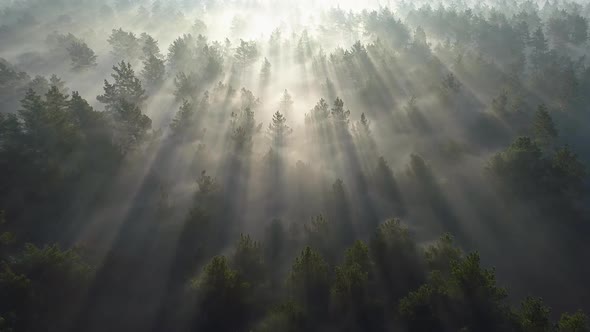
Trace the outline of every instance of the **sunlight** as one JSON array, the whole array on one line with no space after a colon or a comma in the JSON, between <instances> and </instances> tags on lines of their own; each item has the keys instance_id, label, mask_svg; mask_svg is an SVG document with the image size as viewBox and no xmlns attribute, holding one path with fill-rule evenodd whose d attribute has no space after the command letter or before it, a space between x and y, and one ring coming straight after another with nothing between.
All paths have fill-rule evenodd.
<instances>
[{"instance_id":1,"label":"sunlight","mask_svg":"<svg viewBox=\"0 0 590 332\"><path fill-rule=\"evenodd\" d=\"M590 6L586 1L365 0L110 0L78 1L0 0L0 307L0 331L110 331L393 331L590 331L586 311L590 310L590 268L587 261L590 206L589 164Z\"/></svg>"}]
</instances>

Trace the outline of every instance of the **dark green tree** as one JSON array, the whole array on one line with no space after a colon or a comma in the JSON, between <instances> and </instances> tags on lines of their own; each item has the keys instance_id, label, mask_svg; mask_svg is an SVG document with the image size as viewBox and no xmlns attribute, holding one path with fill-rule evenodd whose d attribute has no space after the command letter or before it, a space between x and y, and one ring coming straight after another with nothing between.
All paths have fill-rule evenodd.
<instances>
[{"instance_id":1,"label":"dark green tree","mask_svg":"<svg viewBox=\"0 0 590 332\"><path fill-rule=\"evenodd\" d=\"M209 264L203 270L202 275L195 279L191 283L191 289L195 295L197 303L197 309L193 325L196 330L211 331L231 331L245 327L245 323L247 319L251 304L248 300L248 296L250 291L250 285L241 279L238 273L230 268L227 259L223 256L218 256L213 258ZM228 314L233 318L228 320Z\"/></svg>"},{"instance_id":2,"label":"dark green tree","mask_svg":"<svg viewBox=\"0 0 590 332\"><path fill-rule=\"evenodd\" d=\"M196 130L195 125L196 115L196 111L194 107L190 102L185 100L174 118L171 123L170 126L173 135L178 136L182 136L186 134L192 130Z\"/></svg>"},{"instance_id":3,"label":"dark green tree","mask_svg":"<svg viewBox=\"0 0 590 332\"><path fill-rule=\"evenodd\" d=\"M535 137L535 141L542 147L550 147L555 141L558 135L555 125L545 105L541 104L538 108L534 116L533 123L533 132Z\"/></svg>"},{"instance_id":4,"label":"dark green tree","mask_svg":"<svg viewBox=\"0 0 590 332\"><path fill-rule=\"evenodd\" d=\"M93 274L93 269L83 261L75 250L61 250L57 245L47 246L40 248L28 243L21 253L4 262L0 271L0 293L3 299L0 309L0 316L6 317L4 321L5 326L11 328L15 331L32 331L41 329L47 331L62 331L70 327L72 319L76 315L85 295Z\"/></svg>"},{"instance_id":5,"label":"dark green tree","mask_svg":"<svg viewBox=\"0 0 590 332\"><path fill-rule=\"evenodd\" d=\"M467 255L463 260L453 262L450 273L446 275L436 271L431 274L428 282L401 300L399 306L400 314L407 325L409 331L458 330L491 331L510 330L514 327L510 318L509 310L503 302L506 296L506 291L496 285L494 271L481 268L479 255L476 253Z\"/></svg>"},{"instance_id":6,"label":"dark green tree","mask_svg":"<svg viewBox=\"0 0 590 332\"><path fill-rule=\"evenodd\" d=\"M519 313L520 322L523 332L549 332L554 330L549 317L551 310L543 303L542 299L538 298L527 297L522 303Z\"/></svg>"},{"instance_id":7,"label":"dark green tree","mask_svg":"<svg viewBox=\"0 0 590 332\"><path fill-rule=\"evenodd\" d=\"M292 112L293 108L294 101L293 101L292 97L286 89L285 89L282 96L281 100L279 104L279 111L283 113L284 114L288 114Z\"/></svg>"},{"instance_id":8,"label":"dark green tree","mask_svg":"<svg viewBox=\"0 0 590 332\"><path fill-rule=\"evenodd\" d=\"M257 45L255 41L248 41L240 40L240 46L236 49L234 57L236 61L240 66L242 68L247 68L257 60L259 56L259 53Z\"/></svg>"},{"instance_id":9,"label":"dark green tree","mask_svg":"<svg viewBox=\"0 0 590 332\"><path fill-rule=\"evenodd\" d=\"M85 70L96 66L97 57L95 53L85 42L79 41L74 41L67 49L70 56L72 69L76 71Z\"/></svg>"},{"instance_id":10,"label":"dark green tree","mask_svg":"<svg viewBox=\"0 0 590 332\"><path fill-rule=\"evenodd\" d=\"M159 87L163 82L165 78L166 72L164 60L150 53L145 59L143 63L143 68L141 74L145 82L148 87Z\"/></svg>"},{"instance_id":11,"label":"dark green tree","mask_svg":"<svg viewBox=\"0 0 590 332\"><path fill-rule=\"evenodd\" d=\"M329 302L329 292L330 286L329 273L329 269L323 258L315 251L307 246L295 260L290 274L288 278L288 283L290 292L290 296L303 310L307 317L309 323L317 327L324 318L327 313Z\"/></svg>"},{"instance_id":12,"label":"dark green tree","mask_svg":"<svg viewBox=\"0 0 590 332\"><path fill-rule=\"evenodd\" d=\"M541 27L538 27L533 33L531 37L530 44L532 51L530 57L530 62L533 70L538 71L542 70L546 64L549 50L548 43L544 33Z\"/></svg>"},{"instance_id":13,"label":"dark green tree","mask_svg":"<svg viewBox=\"0 0 590 332\"><path fill-rule=\"evenodd\" d=\"M262 86L266 86L270 83L271 73L271 64L265 56L261 69L260 74L260 81Z\"/></svg>"},{"instance_id":14,"label":"dark green tree","mask_svg":"<svg viewBox=\"0 0 590 332\"><path fill-rule=\"evenodd\" d=\"M369 244L371 258L375 265L375 269L384 291L385 301L391 305L397 304L397 301L404 296L408 289L413 289L422 283L424 279L422 267L423 263L420 258L420 254L413 239L411 237L408 228L402 224L400 220L396 219L391 219L379 226L376 233Z\"/></svg>"},{"instance_id":15,"label":"dark green tree","mask_svg":"<svg viewBox=\"0 0 590 332\"><path fill-rule=\"evenodd\" d=\"M350 111L344 109L344 102L339 98L335 98L334 105L331 109L330 113L334 123L338 128L347 128L349 123Z\"/></svg>"},{"instance_id":16,"label":"dark green tree","mask_svg":"<svg viewBox=\"0 0 590 332\"><path fill-rule=\"evenodd\" d=\"M267 134L273 148L276 149L282 148L287 142L288 137L292 134L292 130L286 123L287 120L284 115L277 111L273 116L270 124L267 130Z\"/></svg>"},{"instance_id":17,"label":"dark green tree","mask_svg":"<svg viewBox=\"0 0 590 332\"><path fill-rule=\"evenodd\" d=\"M579 311L573 314L563 313L557 325L559 332L586 332L590 331L590 327L589 323L588 316L581 311Z\"/></svg>"},{"instance_id":18,"label":"dark green tree","mask_svg":"<svg viewBox=\"0 0 590 332\"><path fill-rule=\"evenodd\" d=\"M114 81L111 85L106 79L104 82L104 94L97 96L97 100L105 105L105 109L108 111L113 111L118 108L121 108L122 104L128 104L140 107L147 97L140 81L136 76L131 64L124 61L122 61L116 66L112 66L115 73L111 74Z\"/></svg>"},{"instance_id":19,"label":"dark green tree","mask_svg":"<svg viewBox=\"0 0 590 332\"><path fill-rule=\"evenodd\" d=\"M148 136L148 133L153 123L149 117L142 113L141 109L136 105L123 100L115 105L114 109L111 109L110 113L114 122L114 139L116 144L124 155L132 151L140 146Z\"/></svg>"},{"instance_id":20,"label":"dark green tree","mask_svg":"<svg viewBox=\"0 0 590 332\"><path fill-rule=\"evenodd\" d=\"M138 38L134 33L125 31L121 28L117 29L113 29L111 34L108 39L108 43L112 46L112 53L116 59L120 59L121 60L125 59L134 60L140 56L142 51L142 47Z\"/></svg>"}]
</instances>

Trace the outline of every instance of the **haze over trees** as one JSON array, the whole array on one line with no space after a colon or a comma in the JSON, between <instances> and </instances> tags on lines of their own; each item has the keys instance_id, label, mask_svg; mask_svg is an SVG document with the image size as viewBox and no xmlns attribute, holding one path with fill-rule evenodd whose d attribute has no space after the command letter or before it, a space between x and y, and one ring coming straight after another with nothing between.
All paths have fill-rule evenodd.
<instances>
[{"instance_id":1,"label":"haze over trees","mask_svg":"<svg viewBox=\"0 0 590 332\"><path fill-rule=\"evenodd\" d=\"M0 3L0 332L57 331L454 331L590 332L589 203L590 78L589 3L585 1L342 1L336 2L264 0L99 0L17 0Z\"/></svg>"}]
</instances>

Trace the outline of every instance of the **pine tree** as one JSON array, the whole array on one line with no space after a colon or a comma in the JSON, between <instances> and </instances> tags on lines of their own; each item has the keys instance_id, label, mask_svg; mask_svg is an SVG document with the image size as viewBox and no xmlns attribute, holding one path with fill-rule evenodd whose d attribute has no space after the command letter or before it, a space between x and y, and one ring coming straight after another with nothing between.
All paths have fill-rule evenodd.
<instances>
[{"instance_id":1,"label":"pine tree","mask_svg":"<svg viewBox=\"0 0 590 332\"><path fill-rule=\"evenodd\" d=\"M294 102L291 96L287 90L285 89L283 93L282 99L281 99L279 107L279 111L285 114L289 114L293 109L293 106Z\"/></svg>"},{"instance_id":2,"label":"pine tree","mask_svg":"<svg viewBox=\"0 0 590 332\"><path fill-rule=\"evenodd\" d=\"M348 125L349 121L350 111L344 109L344 103L341 98L337 98L335 99L333 108L331 110L331 115L334 122L338 127L345 127Z\"/></svg>"},{"instance_id":3,"label":"pine tree","mask_svg":"<svg viewBox=\"0 0 590 332\"><path fill-rule=\"evenodd\" d=\"M48 80L43 76L37 75L35 78L28 83L28 88L31 89L37 94L41 96L44 96L50 88Z\"/></svg>"},{"instance_id":4,"label":"pine tree","mask_svg":"<svg viewBox=\"0 0 590 332\"><path fill-rule=\"evenodd\" d=\"M235 54L235 58L238 64L243 68L245 68L252 64L259 56L259 52L255 41L249 41L240 40L240 46L236 50Z\"/></svg>"},{"instance_id":5,"label":"pine tree","mask_svg":"<svg viewBox=\"0 0 590 332\"><path fill-rule=\"evenodd\" d=\"M354 126L356 133L357 137L361 146L368 151L367 157L371 160L371 162L377 158L377 147L375 142L373 138L372 132L370 126L370 122L364 113L362 113L360 121Z\"/></svg>"},{"instance_id":6,"label":"pine tree","mask_svg":"<svg viewBox=\"0 0 590 332\"><path fill-rule=\"evenodd\" d=\"M180 108L175 117L172 121L170 125L172 132L172 134L176 136L185 134L188 131L197 128L193 128L195 117L195 110L192 104L188 101L184 100Z\"/></svg>"},{"instance_id":7,"label":"pine tree","mask_svg":"<svg viewBox=\"0 0 590 332\"><path fill-rule=\"evenodd\" d=\"M240 278L238 272L230 268L228 261L224 256L218 256L213 258L209 264L204 268L201 276L193 280L191 286L191 290L195 293L199 310L194 323L194 329L201 331L231 331L238 330L243 327L248 316L247 314L251 308L247 301L251 286ZM232 319L227 319L227 315L231 315Z\"/></svg>"},{"instance_id":8,"label":"pine tree","mask_svg":"<svg viewBox=\"0 0 590 332\"><path fill-rule=\"evenodd\" d=\"M195 19L195 20L191 28L191 32L196 35L203 34L205 34L207 30L207 26L206 25L203 21L199 19Z\"/></svg>"},{"instance_id":9,"label":"pine tree","mask_svg":"<svg viewBox=\"0 0 590 332\"><path fill-rule=\"evenodd\" d=\"M320 254L307 246L295 260L288 281L291 291L291 295L295 302L302 306L311 319L321 319L321 317L327 310L329 299L329 271L328 266Z\"/></svg>"},{"instance_id":10,"label":"pine tree","mask_svg":"<svg viewBox=\"0 0 590 332\"><path fill-rule=\"evenodd\" d=\"M57 75L53 74L50 78L49 82L50 86L55 86L61 93L66 94L67 94L68 90L67 86L66 88L66 83L60 78Z\"/></svg>"},{"instance_id":11,"label":"pine tree","mask_svg":"<svg viewBox=\"0 0 590 332\"><path fill-rule=\"evenodd\" d=\"M328 119L330 115L329 105L327 103L322 97L311 111L307 114L305 118L306 124L318 124L322 123Z\"/></svg>"},{"instance_id":12,"label":"pine tree","mask_svg":"<svg viewBox=\"0 0 590 332\"><path fill-rule=\"evenodd\" d=\"M271 65L267 58L265 56L264 60L260 73L260 80L263 87L267 86L270 81L271 73Z\"/></svg>"},{"instance_id":13,"label":"pine tree","mask_svg":"<svg viewBox=\"0 0 590 332\"><path fill-rule=\"evenodd\" d=\"M532 48L531 58L530 60L533 70L540 71L544 66L546 62L549 49L547 40L543 31L541 27L538 27L535 31L531 37L530 44Z\"/></svg>"},{"instance_id":14,"label":"pine tree","mask_svg":"<svg viewBox=\"0 0 590 332\"><path fill-rule=\"evenodd\" d=\"M28 135L42 135L42 131L40 128L44 127L46 122L45 119L45 105L40 95L36 93L33 89L29 89L26 93L25 96L21 102L21 108L18 112L18 114L23 123L23 128Z\"/></svg>"},{"instance_id":15,"label":"pine tree","mask_svg":"<svg viewBox=\"0 0 590 332\"><path fill-rule=\"evenodd\" d=\"M553 121L545 105L541 104L535 114L533 122L533 130L536 142L541 146L546 147L550 146L554 141L557 138L558 134Z\"/></svg>"},{"instance_id":16,"label":"pine tree","mask_svg":"<svg viewBox=\"0 0 590 332\"><path fill-rule=\"evenodd\" d=\"M370 123L366 116L365 117L365 113L362 113L361 115L361 119L359 125L359 131L364 135L368 137L371 137L371 134Z\"/></svg>"},{"instance_id":17,"label":"pine tree","mask_svg":"<svg viewBox=\"0 0 590 332\"><path fill-rule=\"evenodd\" d=\"M428 45L427 42L426 34L424 30L421 26L418 26L415 31L414 34L413 39L414 45L419 46L426 46Z\"/></svg>"},{"instance_id":18,"label":"pine tree","mask_svg":"<svg viewBox=\"0 0 590 332\"><path fill-rule=\"evenodd\" d=\"M126 154L140 146L143 141L147 138L148 132L151 128L152 122L150 118L141 112L140 108L136 105L123 100L122 102L117 103L115 107L110 111L115 127L115 141L120 150L124 154Z\"/></svg>"},{"instance_id":19,"label":"pine tree","mask_svg":"<svg viewBox=\"0 0 590 332\"><path fill-rule=\"evenodd\" d=\"M96 61L97 57L95 53L86 43L79 41L75 41L67 49L71 59L72 65L72 69L77 71L82 70L88 69L96 66Z\"/></svg>"},{"instance_id":20,"label":"pine tree","mask_svg":"<svg viewBox=\"0 0 590 332\"><path fill-rule=\"evenodd\" d=\"M141 74L147 86L152 87L157 87L163 82L166 73L164 61L155 55L151 54L146 57L143 63L144 67Z\"/></svg>"},{"instance_id":21,"label":"pine tree","mask_svg":"<svg viewBox=\"0 0 590 332\"><path fill-rule=\"evenodd\" d=\"M285 116L278 111L273 114L272 120L268 127L267 134L272 143L272 146L276 149L283 147L286 142L287 137L292 133L292 129L285 124L287 120Z\"/></svg>"},{"instance_id":22,"label":"pine tree","mask_svg":"<svg viewBox=\"0 0 590 332\"><path fill-rule=\"evenodd\" d=\"M163 58L162 57L159 46L158 45L158 41L156 40L150 35L146 33L142 33L140 37L140 43L142 47L142 51L143 53L142 57L144 60L149 58L149 57L153 56L159 59Z\"/></svg>"},{"instance_id":23,"label":"pine tree","mask_svg":"<svg viewBox=\"0 0 590 332\"><path fill-rule=\"evenodd\" d=\"M192 61L194 56L192 45L195 45L195 40L191 34L186 34L173 41L173 43L169 46L167 59L169 65L174 72L190 72L191 66Z\"/></svg>"},{"instance_id":24,"label":"pine tree","mask_svg":"<svg viewBox=\"0 0 590 332\"><path fill-rule=\"evenodd\" d=\"M266 266L264 260L263 250L259 242L255 241L248 235L241 235L238 244L231 261L231 265L237 272L241 278L255 287L259 287L265 284L267 273Z\"/></svg>"},{"instance_id":25,"label":"pine tree","mask_svg":"<svg viewBox=\"0 0 590 332\"><path fill-rule=\"evenodd\" d=\"M125 31L121 28L117 29L113 29L111 34L109 37L108 42L111 46L113 55L118 59L128 59L133 60L137 59L140 55L142 50L140 43L138 39L134 33Z\"/></svg>"},{"instance_id":26,"label":"pine tree","mask_svg":"<svg viewBox=\"0 0 590 332\"><path fill-rule=\"evenodd\" d=\"M255 121L254 112L249 108L247 108L242 111L238 113L232 113L232 122L233 132L231 137L235 144L236 149L239 151L250 151L252 144L254 136L255 135L260 132L261 124L257 126Z\"/></svg>"},{"instance_id":27,"label":"pine tree","mask_svg":"<svg viewBox=\"0 0 590 332\"><path fill-rule=\"evenodd\" d=\"M114 80L112 84L105 80L104 83L104 94L97 96L97 100L105 105L106 110L109 111L116 107L122 102L138 106L140 106L147 97L145 95L145 91L142 87L141 81L136 77L130 63L126 63L125 61L121 61L118 65L113 67L115 73L111 75Z\"/></svg>"}]
</instances>

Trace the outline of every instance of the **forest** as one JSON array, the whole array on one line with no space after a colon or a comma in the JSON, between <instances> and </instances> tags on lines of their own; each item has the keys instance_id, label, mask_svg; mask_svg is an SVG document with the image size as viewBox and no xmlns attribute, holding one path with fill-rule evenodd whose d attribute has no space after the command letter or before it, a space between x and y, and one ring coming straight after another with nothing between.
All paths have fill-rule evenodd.
<instances>
[{"instance_id":1,"label":"forest","mask_svg":"<svg viewBox=\"0 0 590 332\"><path fill-rule=\"evenodd\" d=\"M317 331L486 332L590 332L590 184L587 166L590 162L590 2L586 0L338 0L0 0L0 332L129 331Z\"/></svg>"}]
</instances>

